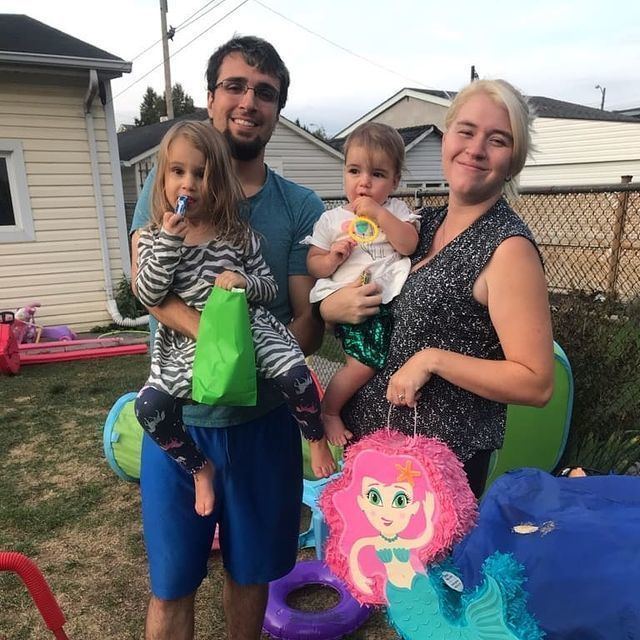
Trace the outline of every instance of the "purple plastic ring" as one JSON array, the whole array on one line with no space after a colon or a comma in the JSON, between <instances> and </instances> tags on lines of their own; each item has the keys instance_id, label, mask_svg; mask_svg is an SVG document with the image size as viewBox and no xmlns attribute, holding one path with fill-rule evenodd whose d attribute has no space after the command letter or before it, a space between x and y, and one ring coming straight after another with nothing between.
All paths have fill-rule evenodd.
<instances>
[{"instance_id":1,"label":"purple plastic ring","mask_svg":"<svg viewBox=\"0 0 640 640\"><path fill-rule=\"evenodd\" d=\"M360 604L348 591L345 584L330 572L325 564L317 560L298 562L290 573L269 585L269 597L263 625L263 630L273 637L282 640L337 640L359 628L368 618L372 612L371 608ZM294 590L312 584L330 587L338 592L340 600L334 607L318 612L305 612L293 609L286 604L287 597Z\"/></svg>"}]
</instances>

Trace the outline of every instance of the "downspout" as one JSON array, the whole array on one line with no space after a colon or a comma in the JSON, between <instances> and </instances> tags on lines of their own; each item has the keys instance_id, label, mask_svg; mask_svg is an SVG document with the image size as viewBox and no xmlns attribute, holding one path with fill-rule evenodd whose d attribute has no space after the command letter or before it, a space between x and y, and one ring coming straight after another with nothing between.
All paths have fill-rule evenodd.
<instances>
[{"instance_id":1,"label":"downspout","mask_svg":"<svg viewBox=\"0 0 640 640\"><path fill-rule=\"evenodd\" d=\"M105 219L105 215L98 161L98 157L94 123L91 111L93 101L98 92L98 78L96 70L91 69L89 73L89 85L84 100L84 108L89 147L92 178L94 187L97 212L98 226L102 258L105 290L107 299L106 307L111 317L116 324L128 327L142 326L148 324L149 319L148 315L135 319L122 317L118 309L114 296Z\"/></svg>"}]
</instances>

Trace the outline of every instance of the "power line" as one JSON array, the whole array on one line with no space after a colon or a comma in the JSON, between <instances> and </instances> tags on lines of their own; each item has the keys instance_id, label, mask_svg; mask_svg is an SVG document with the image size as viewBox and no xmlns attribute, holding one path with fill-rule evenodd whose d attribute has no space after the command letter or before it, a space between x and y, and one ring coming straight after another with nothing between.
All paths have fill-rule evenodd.
<instances>
[{"instance_id":1,"label":"power line","mask_svg":"<svg viewBox=\"0 0 640 640\"><path fill-rule=\"evenodd\" d=\"M208 27L203 31L193 38L178 50L172 53L168 58L171 59L199 38L232 14L249 1L250 0L243 0L242 2ZM161 62L155 66L135 81L130 84L112 98L112 102L118 97L140 82L158 68L164 64Z\"/></svg>"},{"instance_id":2,"label":"power line","mask_svg":"<svg viewBox=\"0 0 640 640\"><path fill-rule=\"evenodd\" d=\"M387 72L410 81L427 89L435 89L422 82L411 78L394 70L384 66L333 41L290 18L270 7L260 0L254 0L254 2L271 12L301 29L321 39L335 47L353 56L361 59ZM443 92L451 99L451 97L445 90Z\"/></svg>"},{"instance_id":3,"label":"power line","mask_svg":"<svg viewBox=\"0 0 640 640\"><path fill-rule=\"evenodd\" d=\"M201 19L205 15L218 7L227 0L219 0L219 2L209 9L197 17L191 20L194 16L204 10L208 5L212 4L216 0L212 0L204 5L188 18L184 20L181 24L176 27L176 31L180 29L185 29L197 21Z\"/></svg>"}]
</instances>

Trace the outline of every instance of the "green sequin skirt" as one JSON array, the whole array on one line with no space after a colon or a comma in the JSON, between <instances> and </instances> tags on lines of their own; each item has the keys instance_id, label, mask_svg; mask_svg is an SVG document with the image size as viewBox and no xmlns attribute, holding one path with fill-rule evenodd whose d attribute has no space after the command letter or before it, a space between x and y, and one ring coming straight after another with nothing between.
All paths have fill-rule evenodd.
<instances>
[{"instance_id":1,"label":"green sequin skirt","mask_svg":"<svg viewBox=\"0 0 640 640\"><path fill-rule=\"evenodd\" d=\"M381 305L379 313L359 324L337 324L336 329L336 336L340 339L345 353L362 363L377 370L382 369L385 365L390 343L392 328L392 312L389 304Z\"/></svg>"}]
</instances>

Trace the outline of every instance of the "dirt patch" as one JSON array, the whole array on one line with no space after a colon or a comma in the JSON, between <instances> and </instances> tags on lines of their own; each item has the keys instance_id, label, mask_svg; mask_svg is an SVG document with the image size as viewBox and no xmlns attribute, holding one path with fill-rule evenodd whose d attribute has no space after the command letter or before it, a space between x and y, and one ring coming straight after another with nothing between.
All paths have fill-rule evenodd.
<instances>
[{"instance_id":1,"label":"dirt patch","mask_svg":"<svg viewBox=\"0 0 640 640\"><path fill-rule=\"evenodd\" d=\"M44 434L38 434L30 439L19 443L19 444L9 449L7 453L8 459L17 463L27 463L34 461L40 461L42 448L49 438Z\"/></svg>"}]
</instances>

